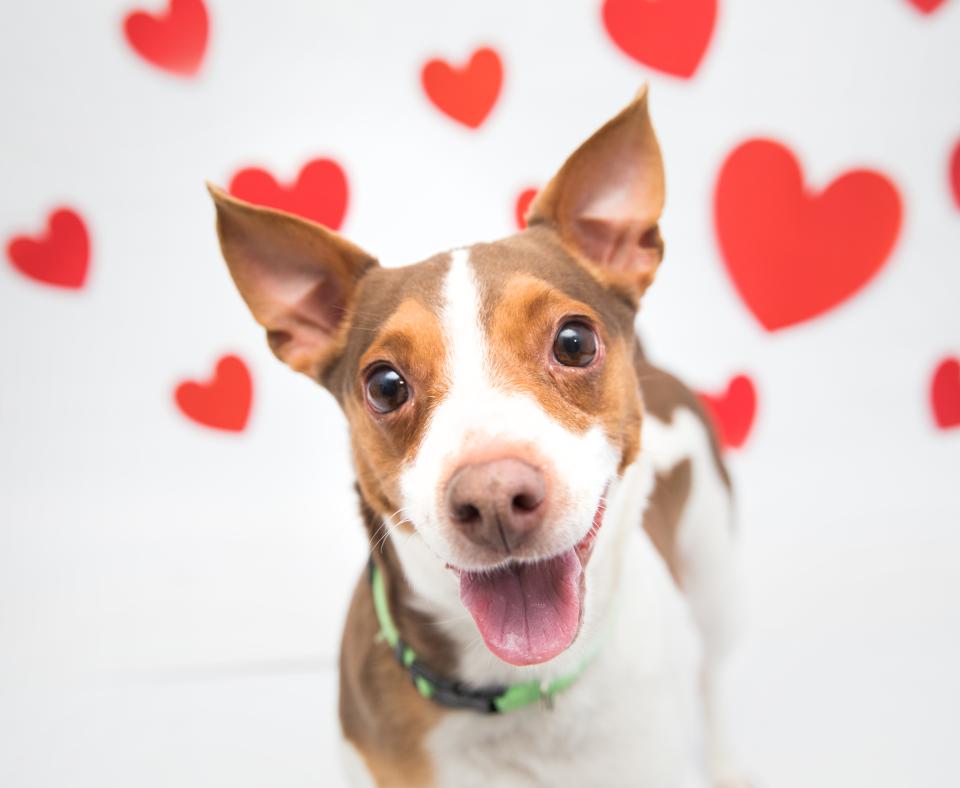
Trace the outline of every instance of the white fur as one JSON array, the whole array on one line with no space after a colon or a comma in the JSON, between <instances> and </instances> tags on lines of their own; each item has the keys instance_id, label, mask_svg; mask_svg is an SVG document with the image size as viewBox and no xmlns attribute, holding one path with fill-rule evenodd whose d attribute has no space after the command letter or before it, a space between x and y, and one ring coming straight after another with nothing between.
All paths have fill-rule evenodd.
<instances>
[{"instance_id":1,"label":"white fur","mask_svg":"<svg viewBox=\"0 0 960 788\"><path fill-rule=\"evenodd\" d=\"M669 425L646 416L640 458L617 480L617 452L598 428L577 436L550 418L531 398L501 389L483 351L485 344L478 318L478 296L467 252L456 251L445 285L444 323L449 349L450 393L436 407L415 461L401 474L404 516L416 524L415 534L391 536L418 607L428 613L459 653L458 678L476 686L555 678L590 660L580 680L556 698L554 708L533 707L496 717L469 712L449 712L427 738L438 785L467 786L641 786L653 788L705 786L730 765L714 722L704 731L703 709L713 716L712 694L703 705L700 680L712 687L713 661L722 650L729 624L730 576L730 507L728 494L718 475L703 426L689 410L678 410ZM438 485L450 463L471 446L493 439L533 444L554 462L558 480L569 487L569 505L557 522L554 534L557 550L569 548L587 533L600 494L609 483L607 513L587 569L583 625L575 643L564 653L544 664L517 668L502 662L486 649L471 617L459 602L457 580L444 564L470 566L469 559L442 526ZM693 485L678 536L689 606L640 524L656 474L689 457L692 462Z\"/></svg>"}]
</instances>

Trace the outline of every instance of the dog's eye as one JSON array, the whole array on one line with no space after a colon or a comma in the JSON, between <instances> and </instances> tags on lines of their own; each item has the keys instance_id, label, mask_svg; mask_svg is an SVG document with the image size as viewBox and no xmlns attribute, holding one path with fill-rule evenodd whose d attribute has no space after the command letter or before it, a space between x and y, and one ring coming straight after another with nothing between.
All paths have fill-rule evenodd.
<instances>
[{"instance_id":1,"label":"dog's eye","mask_svg":"<svg viewBox=\"0 0 960 788\"><path fill-rule=\"evenodd\" d=\"M566 366L579 367L585 367L589 365L597 354L597 338L593 330L585 324L579 321L571 321L564 324L558 332L554 341L553 352L557 361Z\"/></svg>"},{"instance_id":2,"label":"dog's eye","mask_svg":"<svg viewBox=\"0 0 960 788\"><path fill-rule=\"evenodd\" d=\"M373 409L380 413L388 413L400 407L409 397L409 388L403 377L393 368L386 365L375 368L366 380L366 393L367 399Z\"/></svg>"}]
</instances>

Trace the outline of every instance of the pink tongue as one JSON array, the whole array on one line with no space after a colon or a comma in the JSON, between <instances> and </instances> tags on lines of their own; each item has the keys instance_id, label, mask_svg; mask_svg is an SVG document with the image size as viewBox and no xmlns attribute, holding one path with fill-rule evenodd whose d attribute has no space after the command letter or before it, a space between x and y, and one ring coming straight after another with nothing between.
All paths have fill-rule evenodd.
<instances>
[{"instance_id":1,"label":"pink tongue","mask_svg":"<svg viewBox=\"0 0 960 788\"><path fill-rule=\"evenodd\" d=\"M489 573L462 571L460 575L460 599L471 614L488 648L502 660L515 665L525 665L543 662L556 656L571 644L579 629L581 564L574 549L548 561L514 565Z\"/></svg>"}]
</instances>

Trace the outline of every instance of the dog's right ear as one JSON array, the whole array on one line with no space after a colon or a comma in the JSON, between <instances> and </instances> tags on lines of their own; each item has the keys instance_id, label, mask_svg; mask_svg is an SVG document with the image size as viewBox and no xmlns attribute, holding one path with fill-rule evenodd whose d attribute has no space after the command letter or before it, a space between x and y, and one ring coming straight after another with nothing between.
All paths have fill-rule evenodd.
<instances>
[{"instance_id":1,"label":"dog's right ear","mask_svg":"<svg viewBox=\"0 0 960 788\"><path fill-rule=\"evenodd\" d=\"M256 320L266 329L268 342L275 355L291 367L316 379L335 351L337 332L349 307L358 281L370 269L378 265L374 258L334 232L316 223L282 212L253 205L232 197L209 183L208 188L216 206L218 234L222 251L234 281Z\"/></svg>"},{"instance_id":2,"label":"dog's right ear","mask_svg":"<svg viewBox=\"0 0 960 788\"><path fill-rule=\"evenodd\" d=\"M595 133L572 154L554 177L535 198L526 216L528 227L543 224L553 227L567 246L578 253L609 283L617 287L635 304L652 281L663 256L663 247L658 224L664 201L664 174L661 153L649 116L647 86L643 85L630 104Z\"/></svg>"}]
</instances>

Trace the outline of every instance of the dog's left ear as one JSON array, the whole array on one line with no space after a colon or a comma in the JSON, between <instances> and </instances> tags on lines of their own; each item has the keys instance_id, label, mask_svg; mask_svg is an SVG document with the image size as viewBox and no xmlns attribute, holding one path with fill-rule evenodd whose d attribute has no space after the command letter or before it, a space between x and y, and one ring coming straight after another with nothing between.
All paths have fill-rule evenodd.
<instances>
[{"instance_id":1,"label":"dog's left ear","mask_svg":"<svg viewBox=\"0 0 960 788\"><path fill-rule=\"evenodd\" d=\"M663 255L663 245L658 226L664 200L664 177L661 153L648 113L647 88L645 84L632 102L577 149L533 202L527 216L527 225L548 224L559 233L562 240L600 270L603 278L623 291L636 303L652 280Z\"/></svg>"},{"instance_id":2,"label":"dog's left ear","mask_svg":"<svg viewBox=\"0 0 960 788\"><path fill-rule=\"evenodd\" d=\"M256 320L266 329L268 342L275 355L294 369L316 379L337 352L337 340L359 280L378 263L374 258L338 234L318 224L290 214L246 203L209 184L207 185L217 209L217 228L223 254L240 293Z\"/></svg>"}]
</instances>

